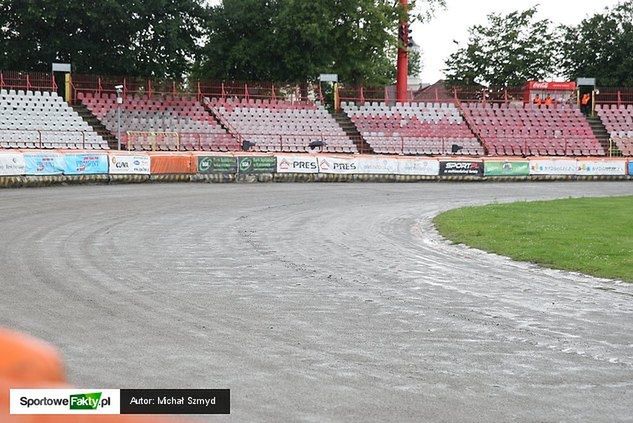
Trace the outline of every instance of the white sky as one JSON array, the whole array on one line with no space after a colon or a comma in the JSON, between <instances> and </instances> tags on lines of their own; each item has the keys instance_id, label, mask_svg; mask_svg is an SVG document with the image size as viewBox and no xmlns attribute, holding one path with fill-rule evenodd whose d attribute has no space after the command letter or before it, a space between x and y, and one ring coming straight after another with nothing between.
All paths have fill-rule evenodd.
<instances>
[{"instance_id":1,"label":"white sky","mask_svg":"<svg viewBox=\"0 0 633 423\"><path fill-rule=\"evenodd\" d=\"M556 23L569 24L574 24L586 17L603 11L605 7L610 7L618 3L619 0L473 0L446 0L446 9L439 11L434 19L426 24L416 24L413 29L413 36L416 43L420 45L423 53L423 69L421 77L423 82L433 83L442 78L445 59L459 47L452 41L466 42L468 38L468 28L477 24L485 24L487 15L493 12L502 13L510 13L516 10L525 10L539 3L540 18L546 18Z\"/></svg>"},{"instance_id":2,"label":"white sky","mask_svg":"<svg viewBox=\"0 0 633 423\"><path fill-rule=\"evenodd\" d=\"M452 41L466 42L468 38L468 29L472 26L478 24L485 24L487 15L493 12L508 13L518 10L525 10L539 3L540 18L547 18L556 23L567 24L573 24L597 12L602 12L605 8L618 4L619 0L451 0L446 0L446 9L440 10L432 21L426 24L416 24L413 28L413 36L416 43L421 47L423 54L423 69L421 77L423 82L433 83L442 78L445 59L459 47ZM209 4L219 4L221 0L205 0Z\"/></svg>"}]
</instances>

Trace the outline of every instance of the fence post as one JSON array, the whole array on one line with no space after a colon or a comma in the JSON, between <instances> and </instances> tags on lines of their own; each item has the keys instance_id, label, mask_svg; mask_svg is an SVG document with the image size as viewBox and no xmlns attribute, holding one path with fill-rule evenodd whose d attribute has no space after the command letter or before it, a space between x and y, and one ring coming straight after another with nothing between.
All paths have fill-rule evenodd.
<instances>
[{"instance_id":1,"label":"fence post","mask_svg":"<svg viewBox=\"0 0 633 423\"><path fill-rule=\"evenodd\" d=\"M26 74L26 89L29 90L30 90L31 86L30 82L30 78L29 74Z\"/></svg>"},{"instance_id":2,"label":"fence post","mask_svg":"<svg viewBox=\"0 0 633 423\"><path fill-rule=\"evenodd\" d=\"M364 93L364 88L362 85L360 88L359 99L359 103L361 106L364 105L365 100Z\"/></svg>"}]
</instances>

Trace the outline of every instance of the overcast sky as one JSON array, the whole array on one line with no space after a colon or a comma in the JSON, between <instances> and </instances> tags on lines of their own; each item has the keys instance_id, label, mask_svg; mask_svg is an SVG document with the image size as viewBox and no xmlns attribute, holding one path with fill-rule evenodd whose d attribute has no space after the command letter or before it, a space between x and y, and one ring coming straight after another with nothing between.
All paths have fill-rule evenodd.
<instances>
[{"instance_id":1,"label":"overcast sky","mask_svg":"<svg viewBox=\"0 0 633 423\"><path fill-rule=\"evenodd\" d=\"M573 24L594 13L603 11L605 7L617 4L619 0L471 0L446 0L447 8L438 13L435 19L426 24L417 24L413 29L413 35L416 43L421 46L423 53L423 64L422 81L432 83L442 78L445 59L458 48L452 41L466 42L468 38L468 28L476 24L486 24L486 16L492 12L507 13L517 10L525 10L539 3L540 18L547 18L557 23L568 24Z\"/></svg>"},{"instance_id":2,"label":"overcast sky","mask_svg":"<svg viewBox=\"0 0 633 423\"><path fill-rule=\"evenodd\" d=\"M458 48L452 41L465 42L468 38L468 28L477 24L485 24L487 15L493 12L508 13L517 10L524 10L540 3L540 18L547 18L557 23L568 24L576 23L588 16L617 4L619 0L450 0L446 0L446 9L440 10L432 21L426 24L416 24L413 29L413 34L415 42L420 45L423 52L423 71L421 76L423 82L433 83L442 78L445 59ZM221 0L205 0L210 4L218 4Z\"/></svg>"}]
</instances>

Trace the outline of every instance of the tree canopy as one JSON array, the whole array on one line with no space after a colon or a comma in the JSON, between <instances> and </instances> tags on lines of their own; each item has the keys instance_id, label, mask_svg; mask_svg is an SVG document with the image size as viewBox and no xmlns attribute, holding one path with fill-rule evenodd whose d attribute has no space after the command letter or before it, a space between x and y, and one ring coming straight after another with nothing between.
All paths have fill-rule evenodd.
<instances>
[{"instance_id":1,"label":"tree canopy","mask_svg":"<svg viewBox=\"0 0 633 423\"><path fill-rule=\"evenodd\" d=\"M397 42L397 30L402 11L394 5L394 0L286 0L224 0L221 4L211 9L209 15L209 41L203 51L203 58L195 67L194 74L199 77L217 79L297 81L313 80L321 73L337 73L343 81L350 83L363 83L379 85L391 83L395 76L395 65ZM419 12L428 12L443 4L443 0L424 0L422 5L415 10ZM411 71L416 72L419 68L414 61ZM416 14L416 20L425 18Z\"/></svg>"},{"instance_id":2,"label":"tree canopy","mask_svg":"<svg viewBox=\"0 0 633 423\"><path fill-rule=\"evenodd\" d=\"M596 77L599 84L605 86L633 86L633 1L627 1L584 20L576 26L562 27L562 74L571 79L575 79L579 77Z\"/></svg>"},{"instance_id":3,"label":"tree canopy","mask_svg":"<svg viewBox=\"0 0 633 423\"><path fill-rule=\"evenodd\" d=\"M633 86L633 0L627 0L610 9L583 20L577 25L556 27L548 20L537 18L537 7L521 12L514 12L506 15L490 14L487 25L478 25L471 28L468 42L451 55L446 63L447 80L450 85L520 86L528 80L542 80L557 76L574 80L579 77L596 77L600 86Z\"/></svg>"},{"instance_id":4,"label":"tree canopy","mask_svg":"<svg viewBox=\"0 0 633 423\"><path fill-rule=\"evenodd\" d=\"M70 62L77 73L92 73L179 77L188 71L191 61L198 53L197 41L200 37L206 11L197 0L146 0L142 1L114 0L89 1L85 0L0 0L0 69L32 71L49 71L52 62Z\"/></svg>"},{"instance_id":5,"label":"tree canopy","mask_svg":"<svg viewBox=\"0 0 633 423\"><path fill-rule=\"evenodd\" d=\"M82 0L0 0L0 69L32 71L49 71L51 62L71 62L76 73L122 74L180 78L189 75L201 78L244 80L297 81L313 80L321 73L338 73L345 82L390 83L394 79L398 21L402 12L393 0L226 0L216 6L207 7L204 0L104 0L97 2ZM425 19L445 0L419 0L420 6L412 6L417 19ZM411 72L419 71L418 63L414 59Z\"/></svg>"},{"instance_id":6,"label":"tree canopy","mask_svg":"<svg viewBox=\"0 0 633 423\"><path fill-rule=\"evenodd\" d=\"M513 12L507 15L489 14L487 25L476 25L469 30L469 39L467 45L460 48L450 56L446 63L446 72L447 80L450 85L474 85L479 84L489 86L521 86L528 80L542 80L553 75L556 69L557 45L555 33L549 20L540 20L536 18L537 8L535 7L522 12Z\"/></svg>"}]
</instances>

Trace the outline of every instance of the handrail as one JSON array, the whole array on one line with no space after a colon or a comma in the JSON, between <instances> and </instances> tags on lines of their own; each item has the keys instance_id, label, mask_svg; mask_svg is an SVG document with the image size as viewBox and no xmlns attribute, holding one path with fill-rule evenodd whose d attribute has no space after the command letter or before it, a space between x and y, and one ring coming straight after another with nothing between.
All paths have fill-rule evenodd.
<instances>
[{"instance_id":1,"label":"handrail","mask_svg":"<svg viewBox=\"0 0 633 423\"><path fill-rule=\"evenodd\" d=\"M86 144L86 133L91 133L94 131L74 130L68 130L36 129L0 129L0 132L16 132L37 133L37 141L17 141L15 142L32 143L37 143L39 146L39 148L43 148L44 143L48 143L50 141L45 141L43 135L52 134L81 134L81 140L82 148L85 148ZM73 144L78 144L75 142L69 142Z\"/></svg>"}]
</instances>

